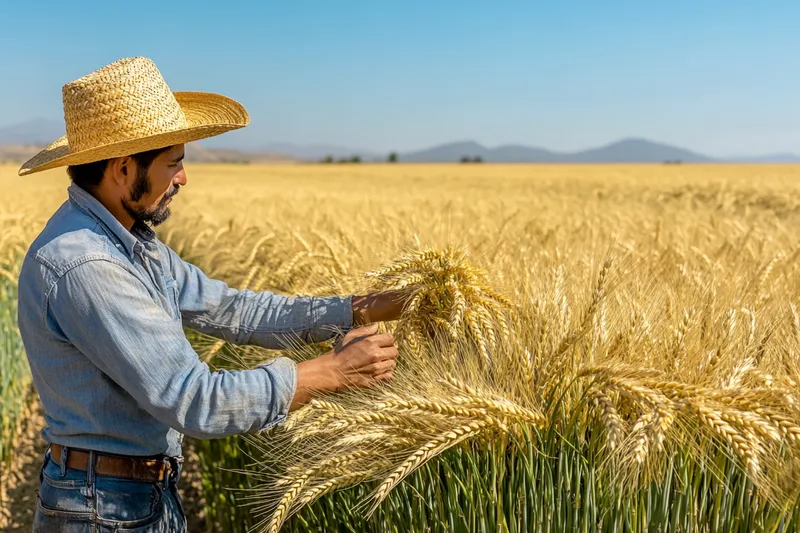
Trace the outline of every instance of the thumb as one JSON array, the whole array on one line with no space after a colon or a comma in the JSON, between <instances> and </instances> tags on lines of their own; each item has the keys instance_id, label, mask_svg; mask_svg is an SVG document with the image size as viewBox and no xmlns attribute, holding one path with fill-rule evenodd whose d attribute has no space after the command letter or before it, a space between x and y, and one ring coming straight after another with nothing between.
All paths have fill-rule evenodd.
<instances>
[{"instance_id":1,"label":"thumb","mask_svg":"<svg viewBox=\"0 0 800 533\"><path fill-rule=\"evenodd\" d=\"M374 323L369 325L356 328L350 330L336 343L335 350L337 353L353 342L376 334L378 330L378 323Z\"/></svg>"},{"instance_id":2,"label":"thumb","mask_svg":"<svg viewBox=\"0 0 800 533\"><path fill-rule=\"evenodd\" d=\"M366 335L372 335L377 333L379 326L377 322L356 328L350 331L350 334L359 335L357 336Z\"/></svg>"},{"instance_id":3,"label":"thumb","mask_svg":"<svg viewBox=\"0 0 800 533\"><path fill-rule=\"evenodd\" d=\"M378 330L378 326L377 322L372 324L352 329L347 333L344 336L337 344L336 350L337 352L356 341L376 334Z\"/></svg>"},{"instance_id":4,"label":"thumb","mask_svg":"<svg viewBox=\"0 0 800 533\"><path fill-rule=\"evenodd\" d=\"M374 323L364 326L355 328L351 330L346 334L342 340L342 346L349 344L349 343L361 338L368 337L377 333L378 329L378 323Z\"/></svg>"}]
</instances>

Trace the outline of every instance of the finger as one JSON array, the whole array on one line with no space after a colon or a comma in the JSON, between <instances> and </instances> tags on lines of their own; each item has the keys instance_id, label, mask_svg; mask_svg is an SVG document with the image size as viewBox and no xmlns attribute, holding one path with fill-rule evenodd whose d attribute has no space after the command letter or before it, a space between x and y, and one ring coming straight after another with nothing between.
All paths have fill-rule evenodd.
<instances>
[{"instance_id":1,"label":"finger","mask_svg":"<svg viewBox=\"0 0 800 533\"><path fill-rule=\"evenodd\" d=\"M390 371L377 376L373 378L375 382L387 382L392 380L393 378L393 371Z\"/></svg>"},{"instance_id":2,"label":"finger","mask_svg":"<svg viewBox=\"0 0 800 533\"><path fill-rule=\"evenodd\" d=\"M390 359L370 364L360 369L360 374L367 374L373 376L380 375L390 371L394 370L396 366L396 360Z\"/></svg>"},{"instance_id":3,"label":"finger","mask_svg":"<svg viewBox=\"0 0 800 533\"><path fill-rule=\"evenodd\" d=\"M378 346L383 347L389 347L394 346L395 341L394 336L388 333L383 334L377 334L371 337L371 338Z\"/></svg>"},{"instance_id":4,"label":"finger","mask_svg":"<svg viewBox=\"0 0 800 533\"><path fill-rule=\"evenodd\" d=\"M377 355L377 360L381 361L386 360L396 360L399 355L398 349L393 346L381 349L378 356Z\"/></svg>"},{"instance_id":5,"label":"finger","mask_svg":"<svg viewBox=\"0 0 800 533\"><path fill-rule=\"evenodd\" d=\"M366 359L360 360L363 366L387 360L395 360L398 356L398 351L396 347L392 346L387 348L377 348L370 351Z\"/></svg>"}]
</instances>

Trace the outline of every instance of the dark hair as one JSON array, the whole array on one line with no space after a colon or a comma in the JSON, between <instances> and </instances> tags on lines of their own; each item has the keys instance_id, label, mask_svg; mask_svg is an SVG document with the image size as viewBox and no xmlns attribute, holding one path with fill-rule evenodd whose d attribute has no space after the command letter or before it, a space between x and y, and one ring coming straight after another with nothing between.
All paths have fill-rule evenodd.
<instances>
[{"instance_id":1,"label":"dark hair","mask_svg":"<svg viewBox=\"0 0 800 533\"><path fill-rule=\"evenodd\" d=\"M99 186L102 181L105 171L110 160L105 160L79 165L67 166L67 172L73 182L80 187L88 192L92 191ZM136 162L139 172L145 174L156 157L172 147L164 147L131 155L130 157Z\"/></svg>"}]
</instances>

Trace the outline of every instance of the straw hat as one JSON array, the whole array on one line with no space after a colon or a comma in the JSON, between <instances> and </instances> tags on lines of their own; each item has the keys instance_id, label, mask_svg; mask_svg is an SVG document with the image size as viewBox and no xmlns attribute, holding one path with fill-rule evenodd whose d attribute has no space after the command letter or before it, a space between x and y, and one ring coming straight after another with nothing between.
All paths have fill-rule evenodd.
<instances>
[{"instance_id":1,"label":"straw hat","mask_svg":"<svg viewBox=\"0 0 800 533\"><path fill-rule=\"evenodd\" d=\"M248 113L240 103L221 95L197 92L172 92L151 60L140 57L119 60L63 86L62 95L67 135L56 141L21 166L19 176L62 166L83 164L204 139L246 126L249 122Z\"/></svg>"}]
</instances>

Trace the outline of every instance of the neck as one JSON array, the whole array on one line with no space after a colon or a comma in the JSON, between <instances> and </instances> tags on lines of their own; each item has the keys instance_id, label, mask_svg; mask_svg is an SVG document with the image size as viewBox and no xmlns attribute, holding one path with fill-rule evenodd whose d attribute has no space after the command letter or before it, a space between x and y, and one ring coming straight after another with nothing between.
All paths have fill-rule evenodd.
<instances>
[{"instance_id":1,"label":"neck","mask_svg":"<svg viewBox=\"0 0 800 533\"><path fill-rule=\"evenodd\" d=\"M119 196L110 191L105 190L101 188L86 191L101 203L127 230L131 231L135 221L123 206Z\"/></svg>"}]
</instances>

